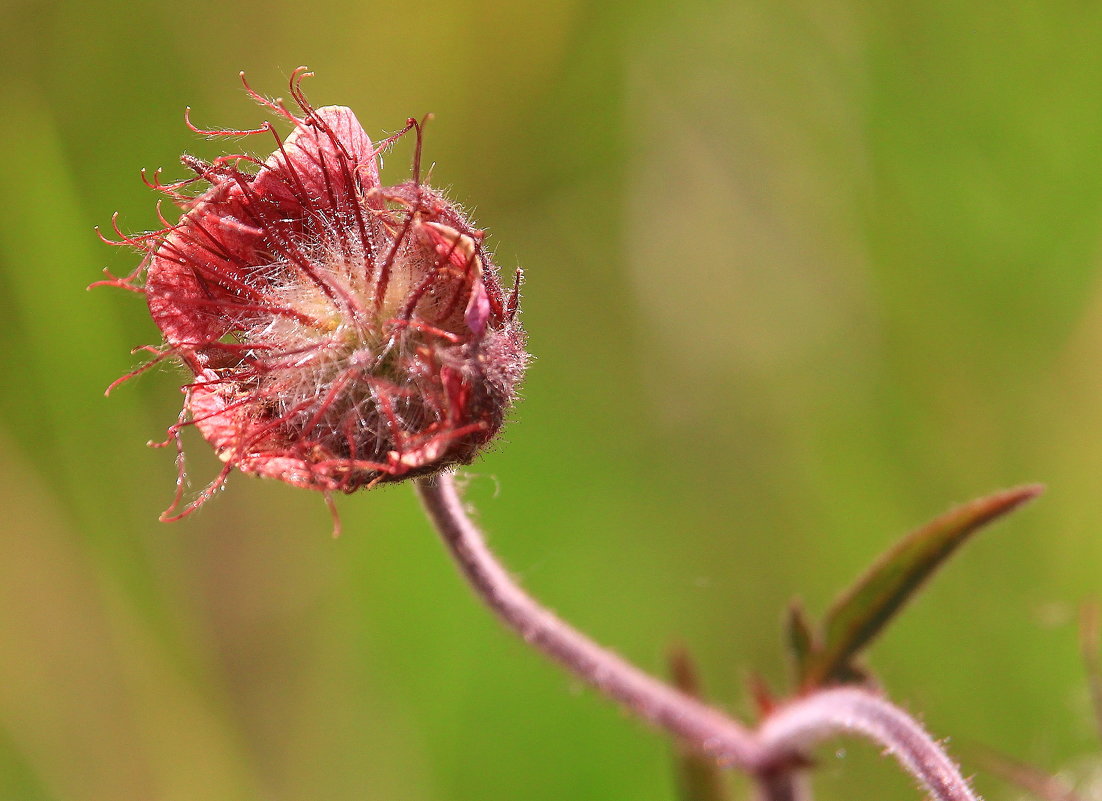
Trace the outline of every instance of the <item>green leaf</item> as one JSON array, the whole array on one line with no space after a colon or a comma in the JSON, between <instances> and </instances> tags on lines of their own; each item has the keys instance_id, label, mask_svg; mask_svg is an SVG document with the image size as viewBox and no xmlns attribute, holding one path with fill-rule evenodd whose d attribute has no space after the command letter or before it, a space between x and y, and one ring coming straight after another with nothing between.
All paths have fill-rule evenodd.
<instances>
[{"instance_id":1,"label":"green leaf","mask_svg":"<svg viewBox=\"0 0 1102 801\"><path fill-rule=\"evenodd\" d=\"M675 760L675 768L680 801L730 801L722 771L716 761L700 755L679 745ZM695 698L700 698L700 684L696 668L686 650L677 647L669 656L669 666L674 685L683 692Z\"/></svg>"},{"instance_id":2,"label":"green leaf","mask_svg":"<svg viewBox=\"0 0 1102 801\"><path fill-rule=\"evenodd\" d=\"M821 644L807 660L802 683L805 688L833 681L843 681L852 676L851 661L877 635L931 574L974 532L1040 494L1043 489L1040 485L1029 485L1000 492L975 500L951 510L905 537L876 561L869 571L836 601L824 620L821 632Z\"/></svg>"},{"instance_id":3,"label":"green leaf","mask_svg":"<svg viewBox=\"0 0 1102 801\"><path fill-rule=\"evenodd\" d=\"M797 677L804 676L815 649L811 627L801 603L797 600L793 600L788 607L785 624L787 643L790 657Z\"/></svg>"}]
</instances>

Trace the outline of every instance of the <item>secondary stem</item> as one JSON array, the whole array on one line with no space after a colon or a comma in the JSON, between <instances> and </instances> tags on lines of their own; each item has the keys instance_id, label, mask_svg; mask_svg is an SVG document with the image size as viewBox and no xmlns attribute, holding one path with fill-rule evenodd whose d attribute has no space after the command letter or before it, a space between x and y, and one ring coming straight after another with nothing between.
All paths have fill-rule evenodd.
<instances>
[{"instance_id":1,"label":"secondary stem","mask_svg":"<svg viewBox=\"0 0 1102 801\"><path fill-rule=\"evenodd\" d=\"M794 768L772 771L760 774L754 777L756 782L754 801L808 801L811 797L806 770Z\"/></svg>"},{"instance_id":2,"label":"secondary stem","mask_svg":"<svg viewBox=\"0 0 1102 801\"><path fill-rule=\"evenodd\" d=\"M756 733L765 750L783 749L805 751L825 740L842 735L860 735L880 744L937 799L944 801L978 801L954 762L917 722L905 712L881 697L854 686L819 690L775 710Z\"/></svg>"}]
</instances>

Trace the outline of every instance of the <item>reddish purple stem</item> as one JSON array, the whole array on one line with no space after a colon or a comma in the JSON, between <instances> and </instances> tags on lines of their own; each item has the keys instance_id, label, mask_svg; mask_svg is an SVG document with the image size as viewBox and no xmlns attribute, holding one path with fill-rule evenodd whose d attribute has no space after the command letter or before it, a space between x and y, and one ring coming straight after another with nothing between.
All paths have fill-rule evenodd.
<instances>
[{"instance_id":1,"label":"reddish purple stem","mask_svg":"<svg viewBox=\"0 0 1102 801\"><path fill-rule=\"evenodd\" d=\"M760 743L766 751L781 750L804 752L826 740L847 735L861 736L879 744L936 799L947 801L979 801L979 797L973 792L961 775L957 766L936 741L909 715L883 698L859 687L848 686L818 690L775 710L756 732Z\"/></svg>"},{"instance_id":2,"label":"reddish purple stem","mask_svg":"<svg viewBox=\"0 0 1102 801\"><path fill-rule=\"evenodd\" d=\"M671 734L700 753L755 777L760 801L791 801L804 798L803 756L822 741L844 735L861 735L883 747L939 801L979 801L951 759L911 716L883 698L857 686L816 690L780 706L754 731L716 709L660 681L589 639L539 604L519 586L490 551L479 528L469 518L450 472L415 481L426 510L460 569L477 594L508 627L571 673L632 713Z\"/></svg>"},{"instance_id":3,"label":"reddish purple stem","mask_svg":"<svg viewBox=\"0 0 1102 801\"><path fill-rule=\"evenodd\" d=\"M752 733L742 725L709 706L657 680L586 637L539 604L518 585L490 552L479 529L474 525L465 512L452 475L444 474L417 482L424 505L467 580L488 606L526 641L566 668L569 672L640 717L672 733L701 752L738 767L751 768L759 757Z\"/></svg>"}]
</instances>

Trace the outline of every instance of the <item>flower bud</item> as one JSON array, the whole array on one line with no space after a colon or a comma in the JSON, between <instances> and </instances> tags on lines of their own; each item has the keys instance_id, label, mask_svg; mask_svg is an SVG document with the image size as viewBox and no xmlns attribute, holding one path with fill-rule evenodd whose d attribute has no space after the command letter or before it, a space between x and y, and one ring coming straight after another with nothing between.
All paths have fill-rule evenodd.
<instances>
[{"instance_id":1,"label":"flower bud","mask_svg":"<svg viewBox=\"0 0 1102 801\"><path fill-rule=\"evenodd\" d=\"M524 334L517 320L519 277L507 294L478 231L455 205L419 180L421 125L412 119L403 132L375 146L348 107L312 107L301 92L301 68L290 81L297 113L246 88L251 96L294 128L284 142L269 122L254 131L199 131L211 135L265 135L275 137L275 150L264 160L244 155L224 156L209 164L185 155L182 160L197 176L174 184L152 183L185 211L178 222L153 233L122 239L147 254L133 275L105 282L142 292L167 345L155 358L176 357L195 375L187 385L181 421L169 430L178 443L181 426L195 425L225 464L221 476L175 519L197 507L215 491L233 468L324 492L344 492L428 474L471 461L500 429L525 368ZM412 128L418 139L412 179L395 186L381 186L378 169L379 153ZM206 188L198 194L188 189L201 182Z\"/></svg>"}]
</instances>

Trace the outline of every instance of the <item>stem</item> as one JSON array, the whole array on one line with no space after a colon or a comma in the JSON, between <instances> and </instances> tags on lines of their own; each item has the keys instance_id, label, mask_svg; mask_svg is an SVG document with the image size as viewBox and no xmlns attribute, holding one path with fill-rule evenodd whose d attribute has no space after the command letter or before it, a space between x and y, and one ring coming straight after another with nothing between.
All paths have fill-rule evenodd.
<instances>
[{"instance_id":1,"label":"stem","mask_svg":"<svg viewBox=\"0 0 1102 801\"><path fill-rule=\"evenodd\" d=\"M455 561L477 594L507 626L585 683L624 706L628 711L677 737L689 748L754 776L759 801L801 801L807 797L804 754L815 745L838 735L860 735L881 745L939 801L979 801L946 753L911 716L882 698L857 687L817 689L778 708L753 732L718 710L650 676L565 623L521 589L488 549L481 531L467 516L451 473L415 480L422 502Z\"/></svg>"},{"instance_id":2,"label":"stem","mask_svg":"<svg viewBox=\"0 0 1102 801\"><path fill-rule=\"evenodd\" d=\"M641 718L670 732L696 751L752 773L758 769L761 751L751 731L717 710L661 682L586 637L539 604L518 585L487 548L482 534L467 516L452 475L447 473L416 481L424 506L461 570L477 594L505 624L568 671Z\"/></svg>"},{"instance_id":3,"label":"stem","mask_svg":"<svg viewBox=\"0 0 1102 801\"><path fill-rule=\"evenodd\" d=\"M939 801L979 801L948 755L913 718L884 699L865 690L851 686L817 691L780 708L765 721L756 734L767 752L805 751L826 739L845 734L861 735L880 744Z\"/></svg>"},{"instance_id":4,"label":"stem","mask_svg":"<svg viewBox=\"0 0 1102 801\"><path fill-rule=\"evenodd\" d=\"M805 801L811 798L807 777L807 770L793 768L762 773L758 774L755 778L756 782L754 801Z\"/></svg>"}]
</instances>

